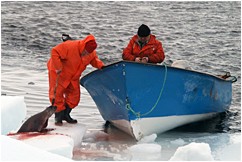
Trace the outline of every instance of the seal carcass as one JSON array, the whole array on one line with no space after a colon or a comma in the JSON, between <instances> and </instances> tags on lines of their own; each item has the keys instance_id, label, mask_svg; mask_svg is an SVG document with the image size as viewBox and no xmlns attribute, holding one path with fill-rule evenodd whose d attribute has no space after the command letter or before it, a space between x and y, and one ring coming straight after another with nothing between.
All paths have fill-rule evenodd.
<instances>
[{"instance_id":1,"label":"seal carcass","mask_svg":"<svg viewBox=\"0 0 242 162\"><path fill-rule=\"evenodd\" d=\"M20 128L17 133L26 132L40 132L44 130L44 128L46 128L48 124L48 120L55 112L57 107L55 106L49 106L43 111L32 116L24 122L22 126Z\"/></svg>"}]
</instances>

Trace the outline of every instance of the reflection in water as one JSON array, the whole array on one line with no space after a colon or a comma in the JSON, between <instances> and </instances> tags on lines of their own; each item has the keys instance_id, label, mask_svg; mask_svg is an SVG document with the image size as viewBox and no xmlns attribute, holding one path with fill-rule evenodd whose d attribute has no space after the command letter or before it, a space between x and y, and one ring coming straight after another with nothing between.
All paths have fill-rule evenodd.
<instances>
[{"instance_id":1,"label":"reflection in water","mask_svg":"<svg viewBox=\"0 0 242 162\"><path fill-rule=\"evenodd\" d=\"M229 125L227 122L229 117L230 118L232 116L238 116L233 113L229 111L225 111L227 112L223 112L217 115L213 118L206 120L193 123L188 124L174 129L170 131L187 132L203 132L214 133L218 133L231 132L232 131L229 127ZM238 128L234 128L233 131L234 132L240 132L241 130L239 126Z\"/></svg>"}]
</instances>

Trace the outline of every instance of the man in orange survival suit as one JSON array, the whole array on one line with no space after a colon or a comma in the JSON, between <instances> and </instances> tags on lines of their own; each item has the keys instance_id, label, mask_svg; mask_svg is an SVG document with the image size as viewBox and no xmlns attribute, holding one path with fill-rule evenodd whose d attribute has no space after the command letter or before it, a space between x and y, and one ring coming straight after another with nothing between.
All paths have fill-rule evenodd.
<instances>
[{"instance_id":1,"label":"man in orange survival suit","mask_svg":"<svg viewBox=\"0 0 242 162\"><path fill-rule=\"evenodd\" d=\"M148 26L143 24L139 27L137 34L133 36L128 45L123 51L123 56L122 54L123 60L127 60L131 61L147 63L161 63L164 59L165 58L164 51L162 45L162 44L160 41L156 40L156 37L154 35L150 34L150 30Z\"/></svg>"},{"instance_id":2,"label":"man in orange survival suit","mask_svg":"<svg viewBox=\"0 0 242 162\"><path fill-rule=\"evenodd\" d=\"M77 123L77 120L71 118L70 115L71 110L77 106L80 100L80 90L79 79L82 73L86 68L86 66L90 64L94 67L101 69L105 64L100 60L98 58L95 50L97 46L94 35L88 35L85 39L81 40L68 40L57 45L51 51L51 57L48 62L47 65L49 73L49 99L51 103L54 97L55 99L54 105L58 107L55 114L55 125L62 125L62 119L70 123ZM56 89L56 95L55 92L55 87Z\"/></svg>"}]
</instances>

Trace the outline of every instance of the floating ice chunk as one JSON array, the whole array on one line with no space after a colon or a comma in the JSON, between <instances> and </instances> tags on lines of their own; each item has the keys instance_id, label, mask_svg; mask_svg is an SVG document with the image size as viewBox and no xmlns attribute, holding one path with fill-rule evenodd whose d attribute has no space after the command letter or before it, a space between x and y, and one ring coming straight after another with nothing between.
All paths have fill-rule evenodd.
<instances>
[{"instance_id":1,"label":"floating ice chunk","mask_svg":"<svg viewBox=\"0 0 242 162\"><path fill-rule=\"evenodd\" d=\"M212 161L214 160L211 154L211 150L208 144L206 143L195 143L193 142L185 146L180 147L176 150L175 154L171 157L170 161Z\"/></svg>"},{"instance_id":2,"label":"floating ice chunk","mask_svg":"<svg viewBox=\"0 0 242 162\"><path fill-rule=\"evenodd\" d=\"M83 137L86 132L87 129L85 125L80 123L75 124L71 124L64 122L62 126L56 126L53 122L49 122L48 127L49 128L54 128L55 130L51 132L54 133L59 134L66 135L72 138L74 142L74 146L77 146L81 144L82 142Z\"/></svg>"},{"instance_id":3,"label":"floating ice chunk","mask_svg":"<svg viewBox=\"0 0 242 162\"><path fill-rule=\"evenodd\" d=\"M54 128L54 130L44 133L33 132L16 134L11 134L10 137L13 138L20 140L27 144L31 145L44 150L64 156L68 158L72 158L73 154L73 147L78 145L82 142L82 138L85 132L86 128L86 127L79 123L75 124L63 123L63 126L55 126L54 123L50 122L49 125L52 128Z\"/></svg>"},{"instance_id":4,"label":"floating ice chunk","mask_svg":"<svg viewBox=\"0 0 242 162\"><path fill-rule=\"evenodd\" d=\"M41 148L40 149L48 151L52 153L58 154L64 156L68 158L72 158L73 154L72 153L74 145L74 142L72 138L68 136L64 135L39 135L39 136L32 138L30 138L22 141L25 143L39 148Z\"/></svg>"},{"instance_id":5,"label":"floating ice chunk","mask_svg":"<svg viewBox=\"0 0 242 162\"><path fill-rule=\"evenodd\" d=\"M72 161L72 160L59 155L55 154L49 152L35 147L24 143L24 142L2 135L1 136L1 160L4 161L34 161L38 160L45 161Z\"/></svg>"},{"instance_id":6,"label":"floating ice chunk","mask_svg":"<svg viewBox=\"0 0 242 162\"><path fill-rule=\"evenodd\" d=\"M23 120L25 119L26 115L26 105L24 101L24 97L22 96L1 96L1 134L5 135L9 133L10 131L14 131L21 126Z\"/></svg>"},{"instance_id":7,"label":"floating ice chunk","mask_svg":"<svg viewBox=\"0 0 242 162\"><path fill-rule=\"evenodd\" d=\"M170 142L171 144L181 146L185 144L186 142L182 139L181 138L171 141Z\"/></svg>"},{"instance_id":8,"label":"floating ice chunk","mask_svg":"<svg viewBox=\"0 0 242 162\"><path fill-rule=\"evenodd\" d=\"M138 143L150 143L154 142L157 137L157 134L152 134L148 136L146 136L141 139L140 140Z\"/></svg>"},{"instance_id":9,"label":"floating ice chunk","mask_svg":"<svg viewBox=\"0 0 242 162\"><path fill-rule=\"evenodd\" d=\"M161 156L161 146L157 144L136 144L138 145L134 145L128 148L127 150L130 151L131 155L132 155L132 159L130 160L159 160Z\"/></svg>"}]
</instances>

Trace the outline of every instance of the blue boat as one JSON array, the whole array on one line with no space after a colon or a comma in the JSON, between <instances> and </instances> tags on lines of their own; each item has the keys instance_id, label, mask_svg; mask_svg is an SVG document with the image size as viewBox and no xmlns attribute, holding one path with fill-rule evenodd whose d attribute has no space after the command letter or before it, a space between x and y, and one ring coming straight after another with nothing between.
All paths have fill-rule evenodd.
<instances>
[{"instance_id":1,"label":"blue boat","mask_svg":"<svg viewBox=\"0 0 242 162\"><path fill-rule=\"evenodd\" d=\"M115 126L139 140L145 136L155 133L161 133L177 127L183 125L194 122L211 118L218 114L227 110L230 106L232 98L232 83L236 81L235 77L224 79L221 77L195 71L163 65L147 64L125 61L120 61L109 65L101 70L96 70L81 78L80 82L82 86L86 88L96 104L104 120L111 122Z\"/></svg>"}]
</instances>

